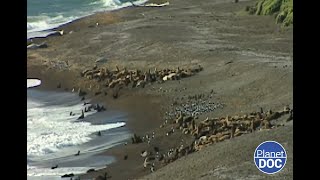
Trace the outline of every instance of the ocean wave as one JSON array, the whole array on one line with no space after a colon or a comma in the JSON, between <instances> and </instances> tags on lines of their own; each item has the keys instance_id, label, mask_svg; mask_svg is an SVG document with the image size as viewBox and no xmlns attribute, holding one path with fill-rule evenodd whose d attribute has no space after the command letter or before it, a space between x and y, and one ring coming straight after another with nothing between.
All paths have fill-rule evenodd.
<instances>
[{"instance_id":1,"label":"ocean wave","mask_svg":"<svg viewBox=\"0 0 320 180\"><path fill-rule=\"evenodd\" d=\"M102 0L104 3L105 10L114 10L123 8L127 7L132 6L132 3L128 0ZM133 0L134 4L139 5L146 3L149 0Z\"/></svg>"},{"instance_id":2,"label":"ocean wave","mask_svg":"<svg viewBox=\"0 0 320 180\"><path fill-rule=\"evenodd\" d=\"M109 11L127 7L133 5L129 2L124 2L120 0L100 0L94 1L89 3L90 8L85 8L75 11L70 12L48 13L43 13L36 16L27 16L27 39L38 37L44 37L54 32L48 30L55 28L59 26L70 22L83 17L88 16L96 12L105 11ZM144 3L149 0L136 0L135 4L139 5ZM46 30L48 32L42 32ZM36 33L41 32L43 33Z\"/></svg>"},{"instance_id":3,"label":"ocean wave","mask_svg":"<svg viewBox=\"0 0 320 180\"><path fill-rule=\"evenodd\" d=\"M28 22L27 25L27 30L30 32L35 31L39 31L47 29L50 27L48 23L46 22L48 21L42 20L44 21L32 22Z\"/></svg>"},{"instance_id":4,"label":"ocean wave","mask_svg":"<svg viewBox=\"0 0 320 180\"><path fill-rule=\"evenodd\" d=\"M54 28L58 26L69 22L74 20L78 18L79 17L74 16L70 16L66 17L60 14L61 15L53 16L54 17L46 16L28 16L27 19L27 31L28 33L33 32L37 32L46 30Z\"/></svg>"},{"instance_id":5,"label":"ocean wave","mask_svg":"<svg viewBox=\"0 0 320 180\"><path fill-rule=\"evenodd\" d=\"M103 3L104 7L111 7L120 6L121 4L121 2L116 0L101 0Z\"/></svg>"},{"instance_id":6,"label":"ocean wave","mask_svg":"<svg viewBox=\"0 0 320 180\"><path fill-rule=\"evenodd\" d=\"M65 174L69 174L71 172L75 174L79 174L85 172L89 169L93 168L95 167L61 167L57 169L42 168L34 167L36 166L31 166L27 165L27 176L57 176L60 180L61 179L61 175ZM51 177L53 178L55 177Z\"/></svg>"},{"instance_id":7,"label":"ocean wave","mask_svg":"<svg viewBox=\"0 0 320 180\"><path fill-rule=\"evenodd\" d=\"M89 122L80 121L80 122L76 121L77 117L81 114L81 109L85 107L81 104L77 104L72 106L45 106L39 102L34 102L29 99L27 105L27 156L32 157L39 158L46 155L62 150L64 148L82 144L87 142L91 140L90 134L97 132L120 127L125 126L126 122L119 122L107 124L97 125L93 125ZM89 112L84 114L86 117L94 114L96 112ZM74 116L70 116L69 113L71 111L77 114Z\"/></svg>"}]
</instances>

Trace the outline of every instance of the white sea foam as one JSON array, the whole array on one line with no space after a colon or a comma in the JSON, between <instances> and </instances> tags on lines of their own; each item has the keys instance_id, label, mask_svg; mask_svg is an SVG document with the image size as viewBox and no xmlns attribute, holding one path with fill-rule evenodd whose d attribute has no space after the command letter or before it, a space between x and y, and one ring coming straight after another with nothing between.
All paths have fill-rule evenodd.
<instances>
[{"instance_id":1,"label":"white sea foam","mask_svg":"<svg viewBox=\"0 0 320 180\"><path fill-rule=\"evenodd\" d=\"M43 20L42 21L32 22L27 23L27 30L29 30L29 32L38 31L40 31L50 28L47 22L48 21Z\"/></svg>"},{"instance_id":2,"label":"white sea foam","mask_svg":"<svg viewBox=\"0 0 320 180\"><path fill-rule=\"evenodd\" d=\"M76 17L71 16L67 17L64 17L64 16L60 14L61 15L53 16L53 17L41 15L42 16L28 16L27 19L27 31L30 32L45 31L43 30L51 29L60 25L71 21L75 19Z\"/></svg>"},{"instance_id":3,"label":"white sea foam","mask_svg":"<svg viewBox=\"0 0 320 180\"><path fill-rule=\"evenodd\" d=\"M49 177L47 176L52 176L52 178L57 177L60 179L61 179L61 175L73 173L74 174L78 174L86 172L87 170L92 168L96 169L98 168L92 167L60 167L56 169L46 168L41 168L27 165L27 176L44 176Z\"/></svg>"},{"instance_id":4,"label":"white sea foam","mask_svg":"<svg viewBox=\"0 0 320 180\"><path fill-rule=\"evenodd\" d=\"M41 80L37 79L27 79L27 88L35 87L40 85L41 84Z\"/></svg>"},{"instance_id":5,"label":"white sea foam","mask_svg":"<svg viewBox=\"0 0 320 180\"><path fill-rule=\"evenodd\" d=\"M94 8L88 8L87 10L70 12L61 12L58 14L52 15L54 14L48 15L50 14L43 14L35 16L28 16L27 19L27 39L33 38L36 37L45 37L54 32L54 31L49 30L70 22L83 17L91 15L96 12L105 11L109 11L126 7L131 6L133 5L129 2L122 3L118 0L102 0L98 1L95 1L88 4L91 5L97 6ZM149 0L139 0L133 2L137 5L140 5L147 2Z\"/></svg>"},{"instance_id":6,"label":"white sea foam","mask_svg":"<svg viewBox=\"0 0 320 180\"><path fill-rule=\"evenodd\" d=\"M68 23L80 17L81 17L80 14L77 16L70 16L66 17L62 15L58 15L53 17L41 15L42 16L28 16L27 19L27 38L40 37L44 37L55 31L53 31L49 30L55 28L63 24Z\"/></svg>"},{"instance_id":7,"label":"white sea foam","mask_svg":"<svg viewBox=\"0 0 320 180\"><path fill-rule=\"evenodd\" d=\"M28 100L27 107L27 156L31 158L40 159L53 153L57 152L62 149L68 147L82 144L87 142L92 139L88 136L95 132L121 127L125 125L124 121L110 124L96 125L92 125L91 123L82 121L83 122L75 122L81 113L81 109L84 108L82 104L79 104L71 106L46 106L39 102ZM85 112L85 117L92 115L95 112ZM70 116L70 111L77 114L74 116Z\"/></svg>"},{"instance_id":8,"label":"white sea foam","mask_svg":"<svg viewBox=\"0 0 320 180\"><path fill-rule=\"evenodd\" d=\"M101 0L105 3L103 4L107 11L108 10L113 10L127 7L132 6L132 3L130 2L121 3L119 0ZM145 3L149 0L136 0L138 1L133 1L135 5L140 5Z\"/></svg>"}]
</instances>

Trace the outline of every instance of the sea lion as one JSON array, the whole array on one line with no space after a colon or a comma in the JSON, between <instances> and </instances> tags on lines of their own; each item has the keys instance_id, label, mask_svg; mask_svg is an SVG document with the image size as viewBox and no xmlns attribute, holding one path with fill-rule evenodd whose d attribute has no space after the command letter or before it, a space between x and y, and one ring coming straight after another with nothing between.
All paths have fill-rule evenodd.
<instances>
[{"instance_id":1,"label":"sea lion","mask_svg":"<svg viewBox=\"0 0 320 180\"><path fill-rule=\"evenodd\" d=\"M185 116L187 117L183 117L183 122L185 123L189 123L193 120L195 119L191 116Z\"/></svg>"},{"instance_id":2,"label":"sea lion","mask_svg":"<svg viewBox=\"0 0 320 180\"><path fill-rule=\"evenodd\" d=\"M142 143L143 142L140 136L137 136L135 133L131 139L132 140L132 144L138 143Z\"/></svg>"},{"instance_id":3,"label":"sea lion","mask_svg":"<svg viewBox=\"0 0 320 180\"><path fill-rule=\"evenodd\" d=\"M183 128L182 131L182 133L187 134L191 131L187 128Z\"/></svg>"},{"instance_id":4,"label":"sea lion","mask_svg":"<svg viewBox=\"0 0 320 180\"><path fill-rule=\"evenodd\" d=\"M250 124L250 128L251 132L255 131L256 126L255 125L254 120L251 120Z\"/></svg>"},{"instance_id":5,"label":"sea lion","mask_svg":"<svg viewBox=\"0 0 320 180\"><path fill-rule=\"evenodd\" d=\"M154 163L153 163L150 168L150 171L153 172L155 171L154 167Z\"/></svg>"},{"instance_id":6,"label":"sea lion","mask_svg":"<svg viewBox=\"0 0 320 180\"><path fill-rule=\"evenodd\" d=\"M98 66L96 65L98 64L95 64L92 69L95 70L96 70Z\"/></svg>"},{"instance_id":7,"label":"sea lion","mask_svg":"<svg viewBox=\"0 0 320 180\"><path fill-rule=\"evenodd\" d=\"M183 119L183 115L180 111L179 113L179 117L175 120L175 123L180 125L181 126Z\"/></svg>"},{"instance_id":8,"label":"sea lion","mask_svg":"<svg viewBox=\"0 0 320 180\"><path fill-rule=\"evenodd\" d=\"M145 150L141 152L140 156L142 157L146 157L148 155L148 151Z\"/></svg>"},{"instance_id":9,"label":"sea lion","mask_svg":"<svg viewBox=\"0 0 320 180\"><path fill-rule=\"evenodd\" d=\"M207 136L205 134L203 137L202 135L199 139L199 143L203 142L207 140Z\"/></svg>"},{"instance_id":10,"label":"sea lion","mask_svg":"<svg viewBox=\"0 0 320 180\"><path fill-rule=\"evenodd\" d=\"M181 77L183 78L192 76L194 74L192 72L187 70L186 72L185 70L181 72Z\"/></svg>"},{"instance_id":11,"label":"sea lion","mask_svg":"<svg viewBox=\"0 0 320 180\"><path fill-rule=\"evenodd\" d=\"M261 123L261 127L263 127L265 129L271 129L272 125L271 124L268 120L263 120Z\"/></svg>"},{"instance_id":12,"label":"sea lion","mask_svg":"<svg viewBox=\"0 0 320 180\"><path fill-rule=\"evenodd\" d=\"M149 157L146 157L144 161L143 166L145 168L150 165L151 165L151 163Z\"/></svg>"},{"instance_id":13,"label":"sea lion","mask_svg":"<svg viewBox=\"0 0 320 180\"><path fill-rule=\"evenodd\" d=\"M144 88L147 82L144 80L139 80L136 85L136 87L142 86L140 87Z\"/></svg>"},{"instance_id":14,"label":"sea lion","mask_svg":"<svg viewBox=\"0 0 320 180\"><path fill-rule=\"evenodd\" d=\"M216 135L212 135L208 137L208 140L210 143L214 143L218 142L218 136Z\"/></svg>"},{"instance_id":15,"label":"sea lion","mask_svg":"<svg viewBox=\"0 0 320 180\"><path fill-rule=\"evenodd\" d=\"M75 153L75 156L79 156L80 154L80 149L77 153L76 155Z\"/></svg>"},{"instance_id":16,"label":"sea lion","mask_svg":"<svg viewBox=\"0 0 320 180\"><path fill-rule=\"evenodd\" d=\"M285 106L283 112L288 113L290 113L290 109L291 110L289 106L287 106L289 105Z\"/></svg>"},{"instance_id":17,"label":"sea lion","mask_svg":"<svg viewBox=\"0 0 320 180\"><path fill-rule=\"evenodd\" d=\"M168 78L168 77L169 76L165 76L161 79L164 81L170 80Z\"/></svg>"},{"instance_id":18,"label":"sea lion","mask_svg":"<svg viewBox=\"0 0 320 180\"><path fill-rule=\"evenodd\" d=\"M78 117L78 121L80 119L84 119L84 112L83 109L80 117Z\"/></svg>"},{"instance_id":19,"label":"sea lion","mask_svg":"<svg viewBox=\"0 0 320 180\"><path fill-rule=\"evenodd\" d=\"M271 112L266 118L266 120L270 121L271 120L277 119L282 115L278 112L274 112L274 113L271 114Z\"/></svg>"},{"instance_id":20,"label":"sea lion","mask_svg":"<svg viewBox=\"0 0 320 180\"><path fill-rule=\"evenodd\" d=\"M290 115L286 120L286 121L290 121L293 120L293 110L290 111Z\"/></svg>"},{"instance_id":21,"label":"sea lion","mask_svg":"<svg viewBox=\"0 0 320 180\"><path fill-rule=\"evenodd\" d=\"M51 167L51 169L55 169L58 168L58 165Z\"/></svg>"},{"instance_id":22,"label":"sea lion","mask_svg":"<svg viewBox=\"0 0 320 180\"><path fill-rule=\"evenodd\" d=\"M70 177L74 177L74 174L72 173L70 174L66 174L62 176L61 177L61 178Z\"/></svg>"},{"instance_id":23,"label":"sea lion","mask_svg":"<svg viewBox=\"0 0 320 180\"><path fill-rule=\"evenodd\" d=\"M198 66L190 68L189 67L189 71L191 71L193 73L197 73L203 70L203 67L200 65L198 65Z\"/></svg>"},{"instance_id":24,"label":"sea lion","mask_svg":"<svg viewBox=\"0 0 320 180\"><path fill-rule=\"evenodd\" d=\"M230 138L233 138L235 133L235 128L236 130L235 126L232 126L230 130Z\"/></svg>"},{"instance_id":25,"label":"sea lion","mask_svg":"<svg viewBox=\"0 0 320 180\"><path fill-rule=\"evenodd\" d=\"M167 79L169 80L173 80L176 79L177 74L175 73L169 73L171 74L167 75Z\"/></svg>"},{"instance_id":26,"label":"sea lion","mask_svg":"<svg viewBox=\"0 0 320 180\"><path fill-rule=\"evenodd\" d=\"M92 169L87 170L87 173L95 172L95 169L91 168Z\"/></svg>"},{"instance_id":27,"label":"sea lion","mask_svg":"<svg viewBox=\"0 0 320 180\"><path fill-rule=\"evenodd\" d=\"M80 73L81 77L83 77L90 71L92 71L90 69L86 69L81 72Z\"/></svg>"},{"instance_id":28,"label":"sea lion","mask_svg":"<svg viewBox=\"0 0 320 180\"><path fill-rule=\"evenodd\" d=\"M213 123L209 118L208 116L206 119L200 122L204 127L207 126L212 126L212 122Z\"/></svg>"},{"instance_id":29,"label":"sea lion","mask_svg":"<svg viewBox=\"0 0 320 180\"><path fill-rule=\"evenodd\" d=\"M59 30L55 31L52 33L47 36L63 36L64 34L64 30Z\"/></svg>"},{"instance_id":30,"label":"sea lion","mask_svg":"<svg viewBox=\"0 0 320 180\"><path fill-rule=\"evenodd\" d=\"M230 135L224 135L220 137L217 139L220 141L226 140L224 139L229 139L230 137Z\"/></svg>"},{"instance_id":31,"label":"sea lion","mask_svg":"<svg viewBox=\"0 0 320 180\"><path fill-rule=\"evenodd\" d=\"M159 147L156 147L155 145L154 150L155 152L159 152Z\"/></svg>"},{"instance_id":32,"label":"sea lion","mask_svg":"<svg viewBox=\"0 0 320 180\"><path fill-rule=\"evenodd\" d=\"M90 104L89 102L85 102L85 100L83 105L85 105L83 106Z\"/></svg>"},{"instance_id":33,"label":"sea lion","mask_svg":"<svg viewBox=\"0 0 320 180\"><path fill-rule=\"evenodd\" d=\"M118 79L112 80L108 85L109 88L113 88L114 87L118 84L120 84L118 83L122 80L120 78Z\"/></svg>"},{"instance_id":34,"label":"sea lion","mask_svg":"<svg viewBox=\"0 0 320 180\"><path fill-rule=\"evenodd\" d=\"M99 112L106 111L106 108L102 105L98 111Z\"/></svg>"},{"instance_id":35,"label":"sea lion","mask_svg":"<svg viewBox=\"0 0 320 180\"><path fill-rule=\"evenodd\" d=\"M113 94L112 95L113 99L117 99L119 95L120 88L119 87L115 87L117 88L113 89Z\"/></svg>"}]
</instances>

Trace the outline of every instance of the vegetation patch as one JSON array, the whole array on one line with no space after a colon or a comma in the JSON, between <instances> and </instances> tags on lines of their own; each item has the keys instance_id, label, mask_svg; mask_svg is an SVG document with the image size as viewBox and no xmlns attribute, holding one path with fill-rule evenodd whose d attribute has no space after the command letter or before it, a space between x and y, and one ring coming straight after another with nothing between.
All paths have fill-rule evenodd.
<instances>
[{"instance_id":1,"label":"vegetation patch","mask_svg":"<svg viewBox=\"0 0 320 180\"><path fill-rule=\"evenodd\" d=\"M281 24L284 26L289 26L294 23L293 22L293 0L260 0L253 6L246 6L246 11L250 13L248 14L263 15L275 15L276 19L276 23Z\"/></svg>"}]
</instances>

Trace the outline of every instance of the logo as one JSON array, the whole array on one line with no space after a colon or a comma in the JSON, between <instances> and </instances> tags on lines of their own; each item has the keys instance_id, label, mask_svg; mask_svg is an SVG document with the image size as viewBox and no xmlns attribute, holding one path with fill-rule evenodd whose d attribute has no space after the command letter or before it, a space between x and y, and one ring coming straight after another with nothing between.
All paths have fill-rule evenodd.
<instances>
[{"instance_id":1,"label":"logo","mask_svg":"<svg viewBox=\"0 0 320 180\"><path fill-rule=\"evenodd\" d=\"M287 158L286 152L282 145L279 143L275 141L266 141L262 143L256 148L256 149L254 153L254 162L258 169L264 173L269 174L274 174L282 170L282 169L285 165Z\"/></svg>"}]
</instances>

